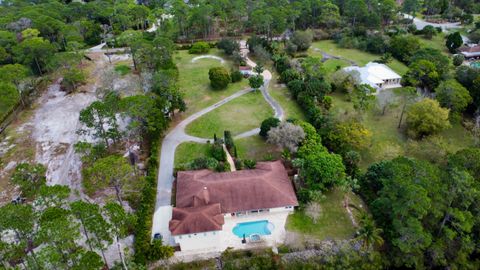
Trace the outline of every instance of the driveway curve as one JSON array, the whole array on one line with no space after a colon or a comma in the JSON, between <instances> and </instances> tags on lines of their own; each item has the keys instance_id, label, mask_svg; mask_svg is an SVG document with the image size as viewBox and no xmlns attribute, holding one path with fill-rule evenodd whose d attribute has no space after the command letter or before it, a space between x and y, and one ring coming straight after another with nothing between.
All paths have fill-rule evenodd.
<instances>
[{"instance_id":1,"label":"driveway curve","mask_svg":"<svg viewBox=\"0 0 480 270\"><path fill-rule=\"evenodd\" d=\"M168 228L168 224L171 219L172 211L171 200L172 192L171 194L174 178L173 174L174 170L174 160L176 148L182 143L187 142L207 143L210 139L194 137L185 133L186 126L195 120L209 112L225 104L234 99L252 91L254 89L244 89L216 103L193 114L182 121L167 133L162 142L162 146L160 154L160 160L157 184L157 189L156 204L152 228L152 236L156 233L160 233L164 239L164 243L174 244L173 239ZM272 78L271 72L265 69L262 75L264 78L264 84L261 90L263 96L267 102L273 109L275 113L275 117L283 121L284 115L284 111L280 104L272 98L268 92L268 86ZM246 46L246 41L242 40L240 43L242 55L246 58L246 63L253 68L257 65L248 56L248 50ZM236 139L249 137L259 133L259 129L257 128L235 136Z\"/></svg>"}]
</instances>

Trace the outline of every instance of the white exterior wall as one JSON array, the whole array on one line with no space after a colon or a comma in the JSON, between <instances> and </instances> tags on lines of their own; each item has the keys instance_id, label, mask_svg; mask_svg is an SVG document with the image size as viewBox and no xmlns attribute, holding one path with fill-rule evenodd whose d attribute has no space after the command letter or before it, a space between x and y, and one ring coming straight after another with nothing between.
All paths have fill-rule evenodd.
<instances>
[{"instance_id":1,"label":"white exterior wall","mask_svg":"<svg viewBox=\"0 0 480 270\"><path fill-rule=\"evenodd\" d=\"M203 249L209 249L214 248L220 243L222 231L212 231L210 232L191 234L180 235L174 236L175 243L179 244L182 251L194 250Z\"/></svg>"}]
</instances>

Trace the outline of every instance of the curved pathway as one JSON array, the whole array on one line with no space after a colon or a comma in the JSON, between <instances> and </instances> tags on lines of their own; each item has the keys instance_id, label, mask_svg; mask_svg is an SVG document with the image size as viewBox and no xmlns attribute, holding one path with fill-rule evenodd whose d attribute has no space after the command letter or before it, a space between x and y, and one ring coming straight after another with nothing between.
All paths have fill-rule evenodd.
<instances>
[{"instance_id":1,"label":"curved pathway","mask_svg":"<svg viewBox=\"0 0 480 270\"><path fill-rule=\"evenodd\" d=\"M202 59L212 59L220 61L221 64L224 64L225 60L223 58L213 55L203 55L195 57L190 61L193 63L194 63L199 60Z\"/></svg>"},{"instance_id":2,"label":"curved pathway","mask_svg":"<svg viewBox=\"0 0 480 270\"><path fill-rule=\"evenodd\" d=\"M160 160L158 176L156 204L152 228L152 235L156 233L161 233L165 242L172 245L174 244L173 239L168 228L168 224L171 219L172 212L171 199L172 194L171 192L174 179L173 175L174 169L174 161L175 151L178 145L185 142L190 142L205 143L212 139L200 138L192 136L185 133L186 126L203 115L221 106L234 99L252 91L254 89L244 89L220 101L189 116L168 132L162 142L162 146L160 156ZM275 117L282 120L284 116L284 112L282 108L270 95L267 89L272 76L271 71L265 70L262 74L264 78L264 84L261 90L263 96L268 103L273 109L275 113ZM248 51L246 43L243 39L240 43L241 47L241 53L246 59L247 64L253 67L257 66L255 62L248 58ZM259 129L257 128L235 136L236 139L249 137L259 133Z\"/></svg>"}]
</instances>

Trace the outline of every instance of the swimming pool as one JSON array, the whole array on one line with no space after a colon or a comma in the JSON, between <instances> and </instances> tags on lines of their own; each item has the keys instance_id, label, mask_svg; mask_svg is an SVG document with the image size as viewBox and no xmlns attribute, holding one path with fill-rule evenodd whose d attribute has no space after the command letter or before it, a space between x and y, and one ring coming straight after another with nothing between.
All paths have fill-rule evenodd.
<instances>
[{"instance_id":1,"label":"swimming pool","mask_svg":"<svg viewBox=\"0 0 480 270\"><path fill-rule=\"evenodd\" d=\"M480 62L478 61L474 61L476 62L471 62L470 65L471 67L476 68L480 68Z\"/></svg>"},{"instance_id":2,"label":"swimming pool","mask_svg":"<svg viewBox=\"0 0 480 270\"><path fill-rule=\"evenodd\" d=\"M232 231L235 235L239 237L239 238L248 237L253 234L264 235L270 235L274 228L273 224L271 223L267 220L259 220L261 221L257 221L249 222L239 223L234 227Z\"/></svg>"}]
</instances>

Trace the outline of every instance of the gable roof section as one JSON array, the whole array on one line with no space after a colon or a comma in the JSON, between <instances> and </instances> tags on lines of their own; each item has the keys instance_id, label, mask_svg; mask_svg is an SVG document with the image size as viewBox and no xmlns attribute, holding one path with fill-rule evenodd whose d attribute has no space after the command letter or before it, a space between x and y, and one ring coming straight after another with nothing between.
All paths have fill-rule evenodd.
<instances>
[{"instance_id":1,"label":"gable roof section","mask_svg":"<svg viewBox=\"0 0 480 270\"><path fill-rule=\"evenodd\" d=\"M169 228L173 236L174 235L178 235L222 230L222 226L224 223L224 218L221 212L220 204L216 203L217 204L203 205L198 205L194 207L184 208L173 208L172 219L169 223Z\"/></svg>"},{"instance_id":2,"label":"gable roof section","mask_svg":"<svg viewBox=\"0 0 480 270\"><path fill-rule=\"evenodd\" d=\"M194 207L200 203L208 204L215 203L219 203L221 208L221 213L230 213L250 210L272 208L290 206L297 206L298 202L291 182L283 165L280 161L273 162L259 162L254 170L243 170L232 172L217 173L207 170L177 172L177 181L176 206L180 208Z\"/></svg>"}]
</instances>

